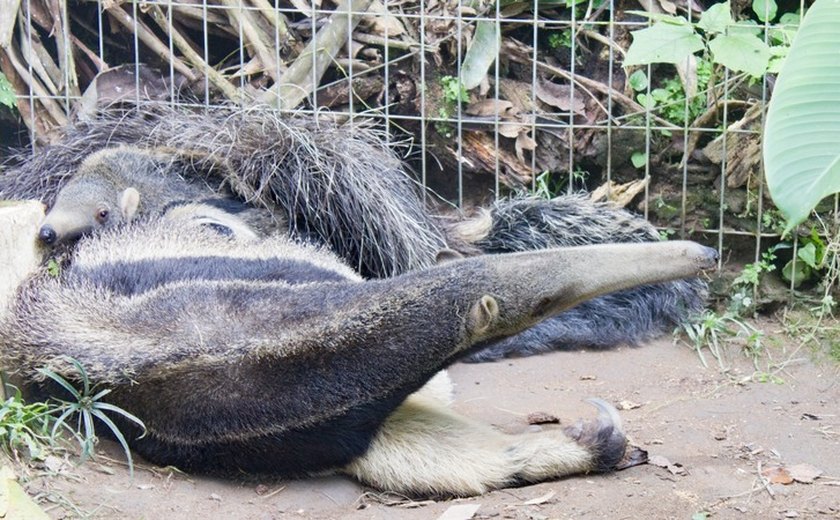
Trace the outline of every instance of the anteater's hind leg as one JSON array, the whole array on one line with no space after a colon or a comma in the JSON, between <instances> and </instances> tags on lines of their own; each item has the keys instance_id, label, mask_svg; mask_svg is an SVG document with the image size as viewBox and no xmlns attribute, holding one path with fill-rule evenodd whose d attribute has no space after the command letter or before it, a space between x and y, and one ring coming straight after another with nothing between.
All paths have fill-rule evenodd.
<instances>
[{"instance_id":1,"label":"anteater's hind leg","mask_svg":"<svg viewBox=\"0 0 840 520\"><path fill-rule=\"evenodd\" d=\"M345 467L344 471L363 482L379 489L421 496L469 496L512 485L542 481L574 474L612 469L624 454L625 440L617 413L603 401L594 402L603 411L597 420L560 430L508 435L458 414L421 392L410 396L384 423L366 453Z\"/></svg>"}]
</instances>

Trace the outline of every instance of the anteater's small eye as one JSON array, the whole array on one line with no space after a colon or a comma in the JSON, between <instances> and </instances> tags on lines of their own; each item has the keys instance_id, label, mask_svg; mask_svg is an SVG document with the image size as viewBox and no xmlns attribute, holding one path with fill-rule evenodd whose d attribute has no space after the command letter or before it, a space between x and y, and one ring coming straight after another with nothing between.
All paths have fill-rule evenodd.
<instances>
[{"instance_id":1,"label":"anteater's small eye","mask_svg":"<svg viewBox=\"0 0 840 520\"><path fill-rule=\"evenodd\" d=\"M99 209L96 215L97 220L101 223L102 223L106 222L109 216L109 210L105 208L100 208L102 209Z\"/></svg>"}]
</instances>

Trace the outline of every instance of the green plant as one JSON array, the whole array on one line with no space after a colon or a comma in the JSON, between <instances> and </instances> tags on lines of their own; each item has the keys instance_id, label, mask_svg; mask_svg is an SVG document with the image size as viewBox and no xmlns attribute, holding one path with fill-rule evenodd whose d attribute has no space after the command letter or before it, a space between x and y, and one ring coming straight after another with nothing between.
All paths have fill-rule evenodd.
<instances>
[{"instance_id":1,"label":"green plant","mask_svg":"<svg viewBox=\"0 0 840 520\"><path fill-rule=\"evenodd\" d=\"M568 48L572 48L572 35L573 33L571 28L567 28L562 30L552 31L548 37L548 46L553 49L558 49L562 47Z\"/></svg>"},{"instance_id":2,"label":"green plant","mask_svg":"<svg viewBox=\"0 0 840 520\"><path fill-rule=\"evenodd\" d=\"M448 75L440 77L440 82L443 89L443 99L449 104L453 105L468 102L469 98L467 90L461 82L456 78Z\"/></svg>"},{"instance_id":3,"label":"green plant","mask_svg":"<svg viewBox=\"0 0 840 520\"><path fill-rule=\"evenodd\" d=\"M633 41L628 49L624 62L625 67L636 65L660 63L685 64L690 56L699 53L704 60L727 67L734 71L746 73L754 77L759 77L768 71L772 57L780 57L786 50L785 43L778 43L775 47L785 47L784 51L773 51L760 36L761 28L752 24L736 22L732 16L729 1L713 5L702 14L698 22L692 23L682 17L638 12L634 12L655 21L650 27L633 32Z\"/></svg>"},{"instance_id":4,"label":"green plant","mask_svg":"<svg viewBox=\"0 0 840 520\"><path fill-rule=\"evenodd\" d=\"M762 259L754 263L745 265L741 273L732 281L732 294L727 311L734 316L742 316L754 312L755 308L755 296L763 273L767 273L775 270L775 248L762 253Z\"/></svg>"},{"instance_id":5,"label":"green plant","mask_svg":"<svg viewBox=\"0 0 840 520\"><path fill-rule=\"evenodd\" d=\"M50 258L46 265L47 274L53 277L59 277L61 270L61 266L54 258Z\"/></svg>"},{"instance_id":6,"label":"green plant","mask_svg":"<svg viewBox=\"0 0 840 520\"><path fill-rule=\"evenodd\" d=\"M721 369L726 369L722 348L724 343L739 338L746 338L746 345L745 352L755 360L762 349L762 343L763 333L745 322L738 316L728 311L721 315L708 309L702 314L682 325L681 329L689 339L693 348L697 353L704 367L709 367L703 352L704 347L709 350Z\"/></svg>"},{"instance_id":7,"label":"green plant","mask_svg":"<svg viewBox=\"0 0 840 520\"><path fill-rule=\"evenodd\" d=\"M549 171L544 171L535 178L535 184L533 194L541 198L550 199L559 195L566 187L568 183L568 176L555 176ZM590 173L578 167L571 173L571 180L580 183L585 182Z\"/></svg>"},{"instance_id":8,"label":"green plant","mask_svg":"<svg viewBox=\"0 0 840 520\"><path fill-rule=\"evenodd\" d=\"M667 78L661 82L660 87L651 90L650 93L644 92L648 85L647 76L641 71L637 71L632 74L631 88L637 91L636 100L645 108L658 111L667 120L678 125L683 125L695 119L706 110L707 97L706 90L712 75L712 64L705 60L698 60L696 69L698 93L690 98L686 109L686 96L683 84L677 76ZM637 74L641 72L641 77Z\"/></svg>"},{"instance_id":9,"label":"green plant","mask_svg":"<svg viewBox=\"0 0 840 520\"><path fill-rule=\"evenodd\" d=\"M792 259L782 268L782 275L785 280L792 282L795 288L804 282L815 278L818 273L823 270L826 264L827 245L819 235L816 228L812 227L811 232L808 236L796 236L797 246L796 260ZM792 249L794 244L790 241L784 241L777 245L773 250Z\"/></svg>"},{"instance_id":10,"label":"green plant","mask_svg":"<svg viewBox=\"0 0 840 520\"><path fill-rule=\"evenodd\" d=\"M16 96L13 87L4 74L0 71L0 105L4 105L11 109L16 109Z\"/></svg>"},{"instance_id":11,"label":"green plant","mask_svg":"<svg viewBox=\"0 0 840 520\"><path fill-rule=\"evenodd\" d=\"M787 220L786 233L803 222L822 199L840 190L840 147L836 146L840 138L840 117L835 109L840 105L840 61L836 58L840 50L840 4L833 0L816 0L803 18L802 24L779 74L769 106L763 140L763 150L766 180L772 198Z\"/></svg>"},{"instance_id":12,"label":"green plant","mask_svg":"<svg viewBox=\"0 0 840 520\"><path fill-rule=\"evenodd\" d=\"M7 398L0 409L0 443L6 452L16 457L19 450L26 449L29 458L36 460L42 460L45 456L49 446L53 444L52 426L55 420L56 405L48 403L25 403L20 391L15 388L15 393Z\"/></svg>"},{"instance_id":13,"label":"green plant","mask_svg":"<svg viewBox=\"0 0 840 520\"><path fill-rule=\"evenodd\" d=\"M116 406L102 401L104 397L110 393L111 389L96 390L95 386L91 386L89 378L85 369L76 359L67 358L68 362L72 364L76 371L82 386L81 390L76 389L72 384L59 374L45 368L39 369L40 373L54 381L73 397L73 401L57 400L59 404L54 411L59 415L52 428L53 438L60 427L64 426L69 428L75 434L82 450L81 456L83 461L92 455L97 438L95 429L94 418L106 425L123 448L128 462L130 474L133 475L133 460L126 439L115 423L108 416L106 412L115 413L136 424L145 431L145 426L139 418ZM76 428L72 428L65 422L74 414L77 418Z\"/></svg>"},{"instance_id":14,"label":"green plant","mask_svg":"<svg viewBox=\"0 0 840 520\"><path fill-rule=\"evenodd\" d=\"M438 115L442 120L434 121L434 128L437 133L445 138L449 139L453 138L453 127L449 120L457 111L457 106L462 103L468 102L469 96L465 87L456 77L446 75L440 78L443 102L438 110Z\"/></svg>"}]
</instances>

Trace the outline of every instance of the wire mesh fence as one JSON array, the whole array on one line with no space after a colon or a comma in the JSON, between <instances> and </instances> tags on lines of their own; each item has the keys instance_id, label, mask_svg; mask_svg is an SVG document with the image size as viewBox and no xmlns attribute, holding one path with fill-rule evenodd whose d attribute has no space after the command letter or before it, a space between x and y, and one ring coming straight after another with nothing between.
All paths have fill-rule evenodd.
<instances>
[{"instance_id":1,"label":"wire mesh fence","mask_svg":"<svg viewBox=\"0 0 840 520\"><path fill-rule=\"evenodd\" d=\"M56 130L76 119L95 117L97 111L114 103L164 101L202 108L230 104L265 103L281 110L386 126L393 140L413 143L409 156L422 183L456 206L467 208L517 189L551 196L585 189L642 213L668 235L697 237L724 250L738 246L758 262L768 239L776 239L781 228L780 217L769 202L762 179L760 136L774 75L807 4L763 2L702 5L692 0L546 0L542 1L358 0L225 0L143 1L2 0L0 12L0 68L34 146L48 144ZM625 66L640 31L659 23L672 24L684 37L662 43L645 65ZM767 48L742 47L744 64L731 69L718 62L714 40L717 33L750 35ZM693 36L702 44L679 60L661 58ZM710 24L712 8L723 5L731 15L722 31ZM758 75L751 61L766 59Z\"/></svg>"}]
</instances>

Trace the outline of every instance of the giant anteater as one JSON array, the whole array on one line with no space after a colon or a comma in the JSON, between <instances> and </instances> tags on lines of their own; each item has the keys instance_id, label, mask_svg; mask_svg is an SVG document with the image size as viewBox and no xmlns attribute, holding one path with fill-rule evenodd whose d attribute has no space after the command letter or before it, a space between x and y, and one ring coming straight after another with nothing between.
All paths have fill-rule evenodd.
<instances>
[{"instance_id":1,"label":"giant anteater","mask_svg":"<svg viewBox=\"0 0 840 520\"><path fill-rule=\"evenodd\" d=\"M282 116L266 108L189 110L155 103L124 113L113 113L67 128L61 141L33 155L20 156L20 163L0 179L0 196L19 198L39 198L54 206L40 235L49 244L75 238L88 229L109 227L144 212L153 213L176 200L198 201L224 193L252 204L246 220L264 232L277 230L327 247L365 278L385 278L432 265L439 250L449 247L468 255L522 251L586 244L657 241L657 232L645 220L577 195L547 201L528 197L504 198L475 218L451 222L429 212L401 161L376 132L356 125L355 129L299 117ZM512 354L523 355L558 348L600 347L634 344L670 328L702 307L705 286L698 278L642 286L597 297L514 336L485 345L470 356L469 360L489 360Z\"/></svg>"},{"instance_id":2,"label":"giant anteater","mask_svg":"<svg viewBox=\"0 0 840 520\"><path fill-rule=\"evenodd\" d=\"M44 272L25 282L0 328L0 354L5 365L36 385L45 378L37 369L43 366L70 379L78 377L67 356L83 364L92 382L111 391L106 400L141 418L148 429L143 437L133 423L119 422L132 448L153 462L199 472L243 472L293 476L340 470L380 489L420 495L469 495L500 487L613 468L624 452L625 440L616 411L603 402L595 401L603 413L597 421L568 428L509 436L456 414L427 386L433 376L474 349L518 333L589 298L638 285L693 276L715 264L717 252L688 241L595 245L457 259L381 279L364 280L329 249L275 234L263 239L232 213L207 205L189 203L80 239L71 262L57 278Z\"/></svg>"}]
</instances>

